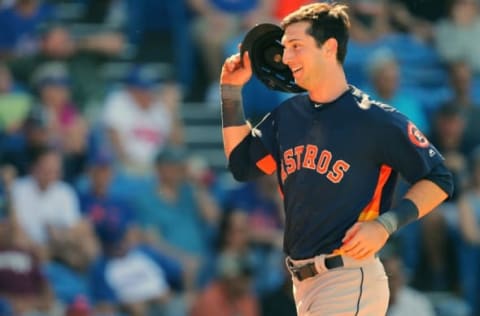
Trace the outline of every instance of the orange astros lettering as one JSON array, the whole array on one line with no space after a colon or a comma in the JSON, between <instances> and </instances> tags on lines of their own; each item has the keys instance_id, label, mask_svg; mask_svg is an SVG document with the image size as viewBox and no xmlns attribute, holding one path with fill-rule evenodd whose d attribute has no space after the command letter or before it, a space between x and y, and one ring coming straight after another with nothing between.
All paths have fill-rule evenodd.
<instances>
[{"instance_id":1,"label":"orange astros lettering","mask_svg":"<svg viewBox=\"0 0 480 316\"><path fill-rule=\"evenodd\" d=\"M302 163L303 168L313 169L314 171L315 167L315 163L314 161L317 155L318 151L318 147L314 145L310 145L310 144L306 146L305 157L304 155L303 165Z\"/></svg>"},{"instance_id":2,"label":"orange astros lettering","mask_svg":"<svg viewBox=\"0 0 480 316\"><path fill-rule=\"evenodd\" d=\"M324 149L319 153L318 146L310 144L305 145L301 145L285 150L283 154L283 158L281 162L281 178L284 183L289 175L301 169L301 168L313 170L320 174L324 175L326 174L327 179L333 183L340 183L342 180L345 174L350 168L350 164L343 160L333 160L333 155L329 150Z\"/></svg>"},{"instance_id":3,"label":"orange astros lettering","mask_svg":"<svg viewBox=\"0 0 480 316\"><path fill-rule=\"evenodd\" d=\"M332 170L327 174L327 178L332 182L334 183L338 183L343 179L344 175L344 173L348 171L350 167L348 163L343 160L337 160L333 166Z\"/></svg>"}]
</instances>

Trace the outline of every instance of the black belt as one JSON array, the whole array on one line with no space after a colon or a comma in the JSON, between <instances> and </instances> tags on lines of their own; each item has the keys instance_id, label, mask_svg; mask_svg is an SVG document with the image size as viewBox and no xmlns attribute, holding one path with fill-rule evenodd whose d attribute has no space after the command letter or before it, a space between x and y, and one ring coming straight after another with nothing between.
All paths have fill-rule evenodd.
<instances>
[{"instance_id":1,"label":"black belt","mask_svg":"<svg viewBox=\"0 0 480 316\"><path fill-rule=\"evenodd\" d=\"M316 268L314 261L299 266L295 266L289 259L288 262L288 266L289 270L292 274L294 276L300 281L316 276L319 273ZM328 269L332 269L342 267L344 266L343 260L341 255L335 255L337 256L327 257L324 260L325 267Z\"/></svg>"}]
</instances>

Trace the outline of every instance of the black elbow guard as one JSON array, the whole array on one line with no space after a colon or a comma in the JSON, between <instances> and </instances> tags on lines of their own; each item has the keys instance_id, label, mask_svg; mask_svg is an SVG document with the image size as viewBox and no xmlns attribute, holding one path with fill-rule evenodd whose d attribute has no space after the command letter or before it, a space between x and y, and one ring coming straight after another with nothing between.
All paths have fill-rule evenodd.
<instances>
[{"instance_id":1,"label":"black elbow guard","mask_svg":"<svg viewBox=\"0 0 480 316\"><path fill-rule=\"evenodd\" d=\"M242 182L252 180L264 174L261 170L257 168L256 163L252 159L250 155L250 150L251 136L248 136L243 139L241 143L234 148L230 155L228 163L228 168L232 174L235 180Z\"/></svg>"},{"instance_id":2,"label":"black elbow guard","mask_svg":"<svg viewBox=\"0 0 480 316\"><path fill-rule=\"evenodd\" d=\"M454 190L454 185L453 176L451 172L446 168L444 164L439 164L433 168L428 175L423 178L431 181L440 187L444 192L448 194L449 197L452 197Z\"/></svg>"}]
</instances>

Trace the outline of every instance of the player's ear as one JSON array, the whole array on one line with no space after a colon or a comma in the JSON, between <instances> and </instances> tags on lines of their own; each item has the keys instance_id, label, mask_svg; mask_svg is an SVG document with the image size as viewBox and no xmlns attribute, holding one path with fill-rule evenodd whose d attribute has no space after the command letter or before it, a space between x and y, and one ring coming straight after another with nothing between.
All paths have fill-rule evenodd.
<instances>
[{"instance_id":1,"label":"player's ear","mask_svg":"<svg viewBox=\"0 0 480 316\"><path fill-rule=\"evenodd\" d=\"M328 57L332 57L336 58L338 46L338 42L337 41L335 38L330 38L326 40L323 45L324 50Z\"/></svg>"}]
</instances>

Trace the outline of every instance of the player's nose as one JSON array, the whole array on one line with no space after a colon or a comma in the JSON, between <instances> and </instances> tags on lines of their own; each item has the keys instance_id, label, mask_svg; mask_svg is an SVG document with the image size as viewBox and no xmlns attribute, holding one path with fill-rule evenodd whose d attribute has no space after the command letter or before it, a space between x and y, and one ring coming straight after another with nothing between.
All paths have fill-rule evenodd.
<instances>
[{"instance_id":1,"label":"player's nose","mask_svg":"<svg viewBox=\"0 0 480 316\"><path fill-rule=\"evenodd\" d=\"M292 59L292 54L288 49L284 49L283 51L282 58L282 62L288 66Z\"/></svg>"}]
</instances>

